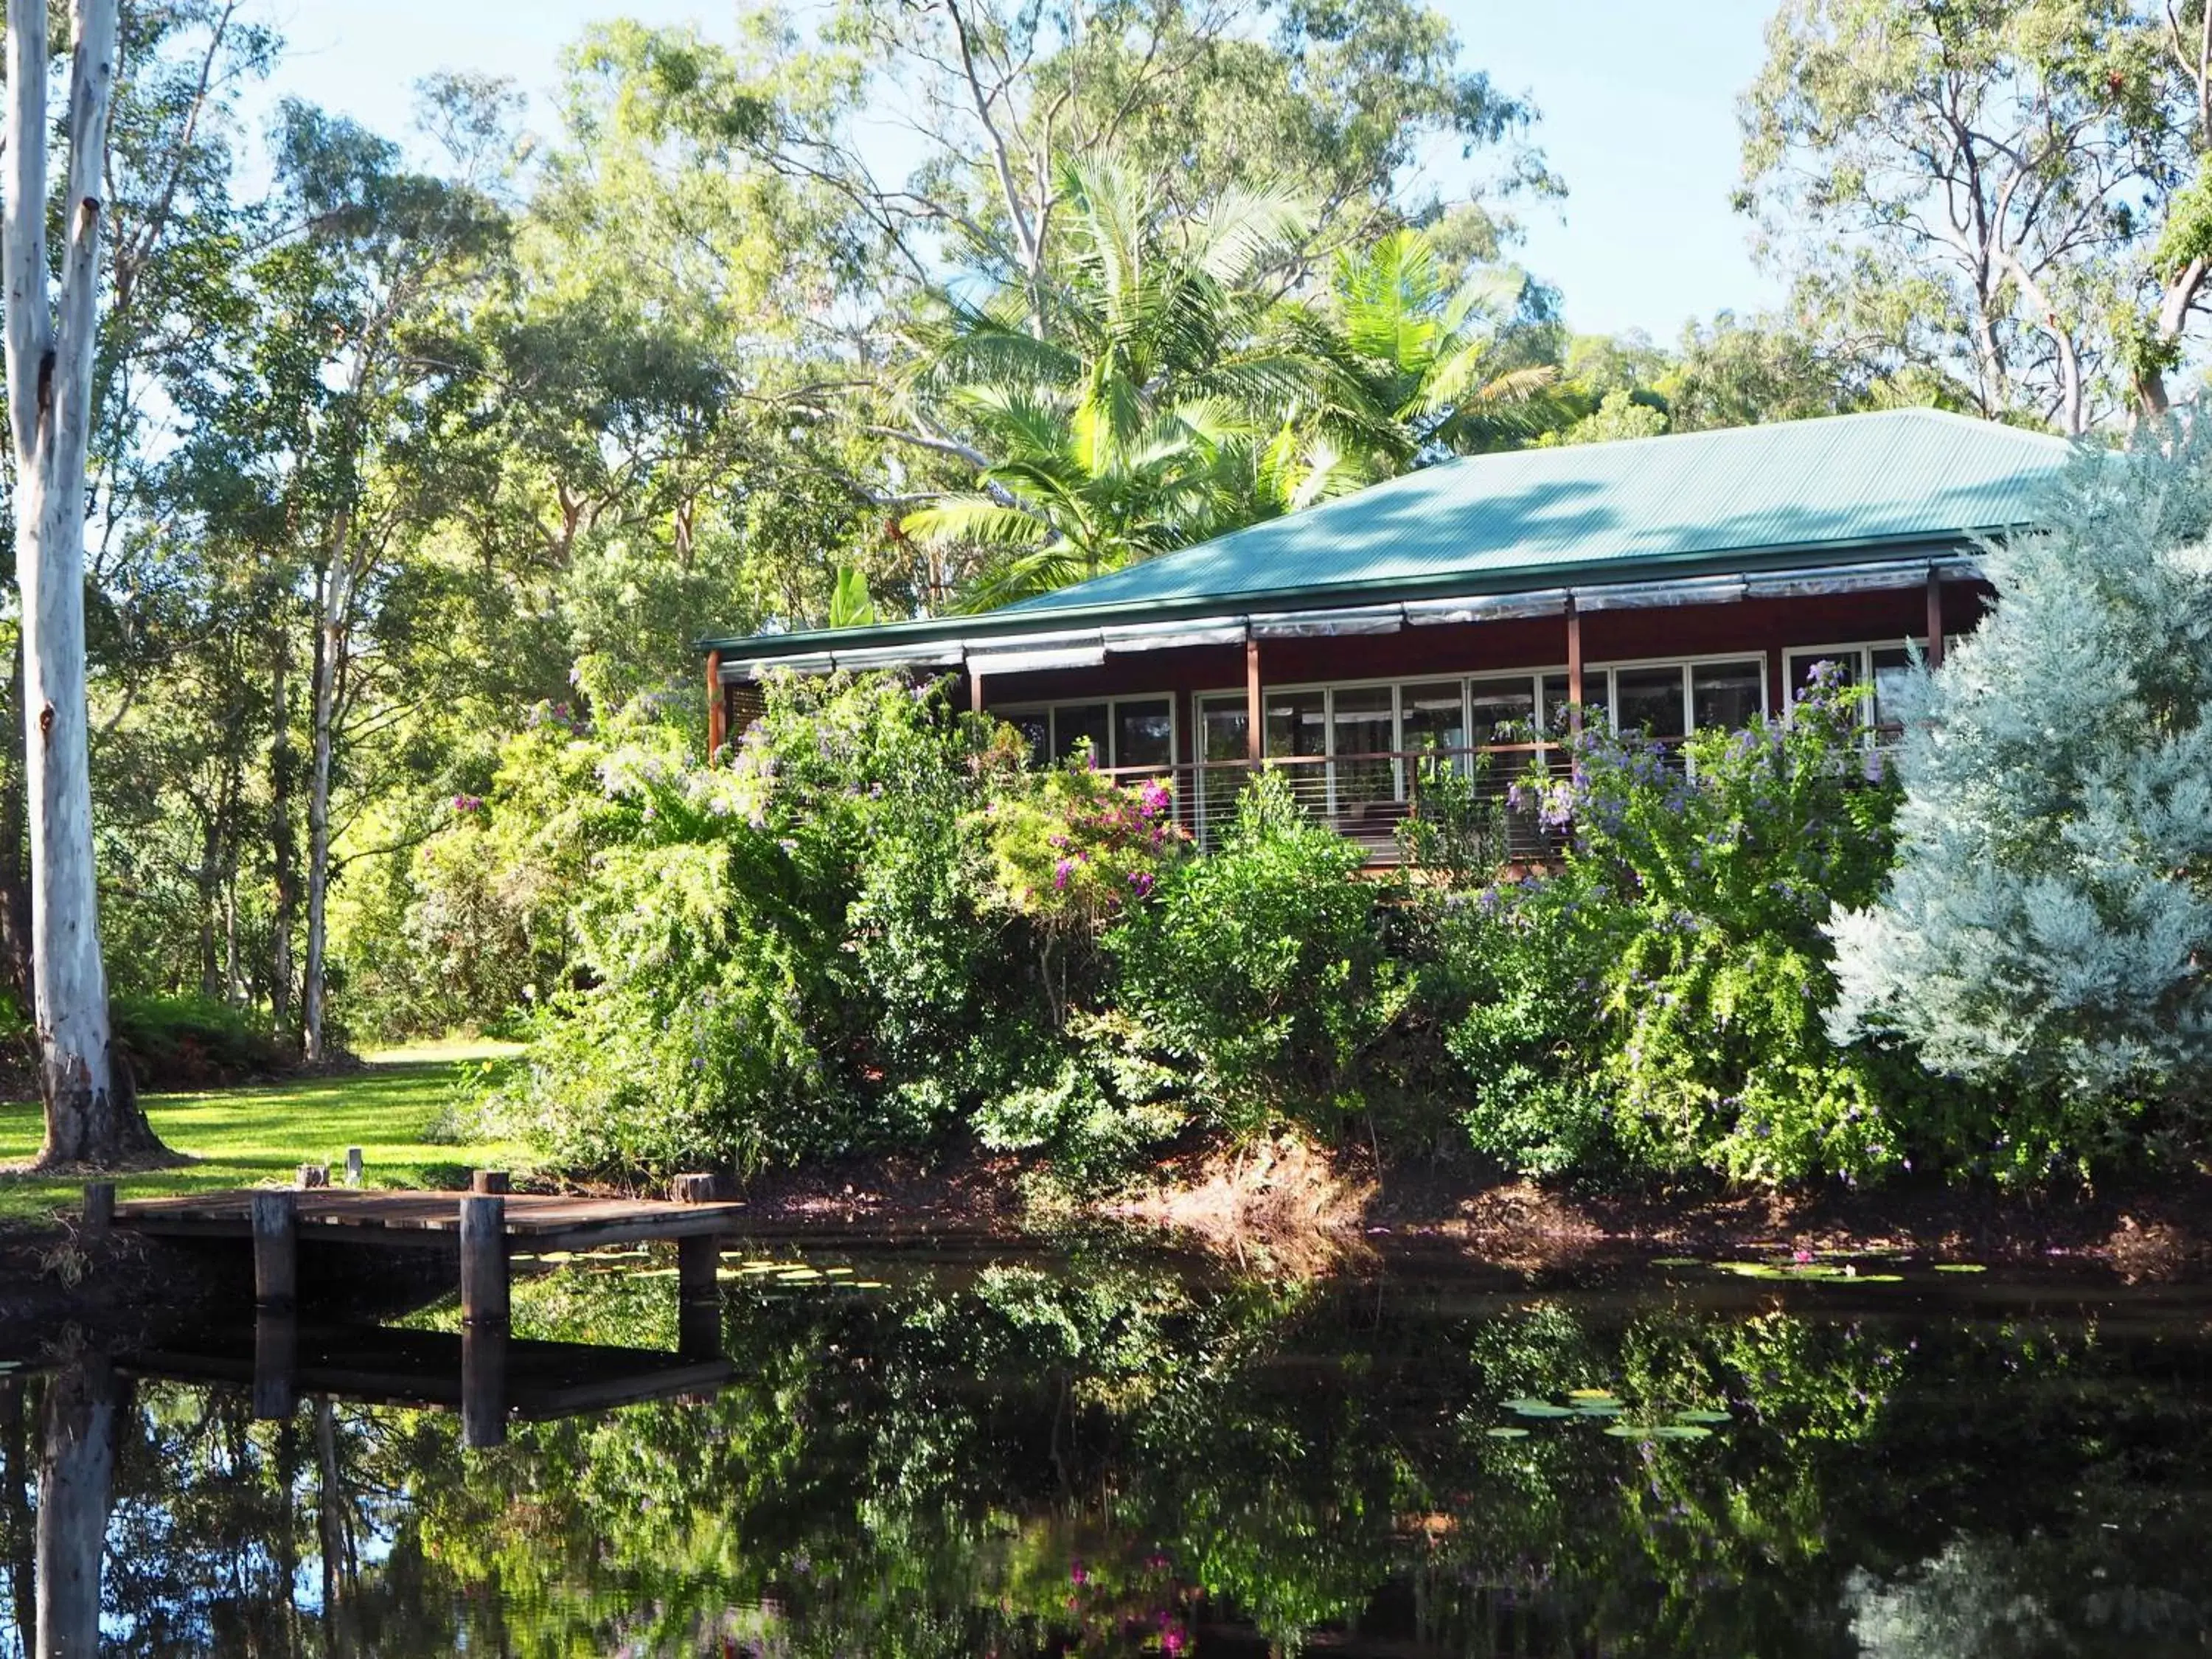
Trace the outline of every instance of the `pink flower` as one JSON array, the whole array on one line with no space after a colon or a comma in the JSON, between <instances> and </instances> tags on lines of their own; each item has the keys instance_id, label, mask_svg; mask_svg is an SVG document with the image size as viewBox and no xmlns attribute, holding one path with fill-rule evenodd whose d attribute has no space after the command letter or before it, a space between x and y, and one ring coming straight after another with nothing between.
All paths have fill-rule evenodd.
<instances>
[{"instance_id":1,"label":"pink flower","mask_svg":"<svg viewBox=\"0 0 2212 1659\"><path fill-rule=\"evenodd\" d=\"M1066 890L1075 865L1075 860L1063 858L1057 862L1054 871L1054 885L1056 890Z\"/></svg>"}]
</instances>

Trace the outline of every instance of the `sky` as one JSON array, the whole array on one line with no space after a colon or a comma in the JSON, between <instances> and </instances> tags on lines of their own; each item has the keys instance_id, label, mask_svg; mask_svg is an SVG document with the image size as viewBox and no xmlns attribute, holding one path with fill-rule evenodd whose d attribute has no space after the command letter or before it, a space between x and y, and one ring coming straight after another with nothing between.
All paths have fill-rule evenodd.
<instances>
[{"instance_id":1,"label":"sky","mask_svg":"<svg viewBox=\"0 0 2212 1659\"><path fill-rule=\"evenodd\" d=\"M1434 0L1458 28L1467 65L1485 69L1502 88L1531 96L1543 114L1537 138L1570 192L1564 203L1533 204L1521 210L1528 234L1516 256L1536 275L1562 289L1568 323L1590 333L1639 329L1670 343L1689 318L1772 304L1778 288L1752 264L1746 223L1727 204L1739 175L1735 100L1759 67L1764 24L1777 0L1698 0L1674 7L1642 0L1584 0L1573 7L1531 0ZM412 83L432 71L461 68L506 76L535 97L538 118L548 125L558 52L592 20L626 15L654 23L696 22L712 36L728 37L732 8L694 0L272 0L268 14L291 43L270 94L302 96L397 137L409 127Z\"/></svg>"}]
</instances>

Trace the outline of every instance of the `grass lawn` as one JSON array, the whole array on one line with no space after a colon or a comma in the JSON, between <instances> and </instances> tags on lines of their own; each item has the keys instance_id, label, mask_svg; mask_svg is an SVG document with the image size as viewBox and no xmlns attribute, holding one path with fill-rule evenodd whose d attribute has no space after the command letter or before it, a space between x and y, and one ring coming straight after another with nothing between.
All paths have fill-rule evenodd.
<instances>
[{"instance_id":1,"label":"grass lawn","mask_svg":"<svg viewBox=\"0 0 2212 1659\"><path fill-rule=\"evenodd\" d=\"M525 1168L527 1154L518 1145L434 1145L425 1139L448 1104L453 1086L478 1061L513 1053L499 1045L441 1044L374 1053L363 1069L345 1074L203 1093L145 1096L143 1102L155 1131L170 1147L197 1160L179 1168L118 1177L119 1197L155 1196L290 1181L301 1163L330 1163L340 1180L347 1146L363 1148L366 1182L377 1186L449 1187L465 1184L471 1168ZM0 1174L0 1223L37 1221L58 1206L76 1205L82 1182ZM37 1103L0 1104L0 1164L34 1158L42 1139L42 1114Z\"/></svg>"}]
</instances>

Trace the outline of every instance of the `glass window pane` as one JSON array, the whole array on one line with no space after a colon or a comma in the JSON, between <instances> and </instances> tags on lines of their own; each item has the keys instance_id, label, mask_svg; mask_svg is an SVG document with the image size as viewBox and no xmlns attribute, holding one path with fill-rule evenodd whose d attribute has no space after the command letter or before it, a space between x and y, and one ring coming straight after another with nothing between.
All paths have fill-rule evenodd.
<instances>
[{"instance_id":1,"label":"glass window pane","mask_svg":"<svg viewBox=\"0 0 2212 1659\"><path fill-rule=\"evenodd\" d=\"M1856 647L1838 647L1832 651L1816 651L1795 653L1789 660L1790 701L1796 702L1811 683L1814 673L1823 664L1832 665L1840 676L1840 683L1848 686L1860 683L1862 653Z\"/></svg>"},{"instance_id":2,"label":"glass window pane","mask_svg":"<svg viewBox=\"0 0 2212 1659\"><path fill-rule=\"evenodd\" d=\"M1544 706L1540 713L1543 731L1551 735L1566 730L1570 680L1565 674L1547 675L1543 683ZM1607 674L1601 671L1585 671L1583 702L1587 723L1598 729L1604 729L1607 723L1608 694Z\"/></svg>"},{"instance_id":3,"label":"glass window pane","mask_svg":"<svg viewBox=\"0 0 2212 1659\"><path fill-rule=\"evenodd\" d=\"M1334 754L1339 757L1335 770L1338 810L1363 802L1395 799L1396 766L1388 757L1394 746L1392 690L1389 686L1337 691L1334 700Z\"/></svg>"},{"instance_id":4,"label":"glass window pane","mask_svg":"<svg viewBox=\"0 0 2212 1659\"><path fill-rule=\"evenodd\" d=\"M1642 732L1661 739L1684 736L1683 674L1679 666L1615 671L1614 676L1618 712L1617 729L1624 732Z\"/></svg>"},{"instance_id":5,"label":"glass window pane","mask_svg":"<svg viewBox=\"0 0 2212 1659\"><path fill-rule=\"evenodd\" d=\"M1527 676L1510 678L1478 679L1471 684L1471 733L1474 744L1531 741L1525 728L1533 728L1537 720L1534 678ZM1565 698L1565 682L1562 678L1559 694Z\"/></svg>"},{"instance_id":6,"label":"glass window pane","mask_svg":"<svg viewBox=\"0 0 2212 1659\"><path fill-rule=\"evenodd\" d=\"M1692 669L1692 713L1696 729L1737 730L1750 726L1763 712L1764 664L1756 660L1735 663L1701 665Z\"/></svg>"},{"instance_id":7,"label":"glass window pane","mask_svg":"<svg viewBox=\"0 0 2212 1659\"><path fill-rule=\"evenodd\" d=\"M1269 757L1318 757L1326 753L1326 736L1324 693L1316 690L1292 693L1279 692L1267 695L1264 705L1266 726L1266 753Z\"/></svg>"},{"instance_id":8,"label":"glass window pane","mask_svg":"<svg viewBox=\"0 0 2212 1659\"><path fill-rule=\"evenodd\" d=\"M1001 718L1021 732L1028 744L1032 763L1041 766L1046 763L1050 751L1050 717L1047 711L1006 712Z\"/></svg>"},{"instance_id":9,"label":"glass window pane","mask_svg":"<svg viewBox=\"0 0 2212 1659\"><path fill-rule=\"evenodd\" d=\"M1242 761L1248 758L1247 708L1243 701L1208 701L1200 704L1200 739L1202 757L1208 761Z\"/></svg>"},{"instance_id":10,"label":"glass window pane","mask_svg":"<svg viewBox=\"0 0 2212 1659\"><path fill-rule=\"evenodd\" d=\"M1460 750L1468 746L1461 684L1455 682L1410 685L1401 690L1401 734L1398 747L1411 753L1431 746L1441 750ZM1528 682L1521 683L1524 701L1528 692Z\"/></svg>"},{"instance_id":11,"label":"glass window pane","mask_svg":"<svg viewBox=\"0 0 2212 1659\"><path fill-rule=\"evenodd\" d=\"M1904 648L1878 649L1871 653L1874 695L1871 714L1872 721L1878 726L1896 726L1901 722L1904 702L1902 695L1912 672L1911 653Z\"/></svg>"},{"instance_id":12,"label":"glass window pane","mask_svg":"<svg viewBox=\"0 0 2212 1659\"><path fill-rule=\"evenodd\" d=\"M1172 720L1170 702L1165 698L1139 702L1124 701L1115 703L1115 764L1117 768L1169 766L1172 757Z\"/></svg>"},{"instance_id":13,"label":"glass window pane","mask_svg":"<svg viewBox=\"0 0 2212 1659\"><path fill-rule=\"evenodd\" d=\"M1054 710L1054 758L1065 759L1074 752L1079 741L1090 739L1091 764L1102 768L1109 764L1109 726L1108 705L1101 703L1060 707Z\"/></svg>"}]
</instances>

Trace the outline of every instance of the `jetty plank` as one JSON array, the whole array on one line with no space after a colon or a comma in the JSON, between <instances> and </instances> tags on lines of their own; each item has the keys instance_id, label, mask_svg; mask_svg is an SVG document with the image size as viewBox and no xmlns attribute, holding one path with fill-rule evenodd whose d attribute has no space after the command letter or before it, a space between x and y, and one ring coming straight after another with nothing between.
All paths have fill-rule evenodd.
<instances>
[{"instance_id":1,"label":"jetty plank","mask_svg":"<svg viewBox=\"0 0 2212 1659\"><path fill-rule=\"evenodd\" d=\"M745 1207L739 1202L690 1203L659 1200L511 1194L505 1195L504 1236L519 1249L544 1252L703 1236L732 1231ZM295 1224L301 1242L416 1245L458 1241L464 1193L364 1190L331 1187L295 1192ZM120 1201L115 1205L114 1227L149 1236L181 1238L250 1237L253 1189L241 1190Z\"/></svg>"}]
</instances>

